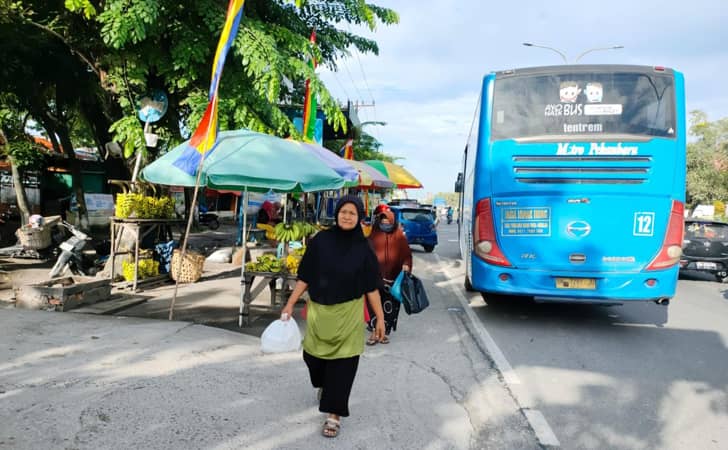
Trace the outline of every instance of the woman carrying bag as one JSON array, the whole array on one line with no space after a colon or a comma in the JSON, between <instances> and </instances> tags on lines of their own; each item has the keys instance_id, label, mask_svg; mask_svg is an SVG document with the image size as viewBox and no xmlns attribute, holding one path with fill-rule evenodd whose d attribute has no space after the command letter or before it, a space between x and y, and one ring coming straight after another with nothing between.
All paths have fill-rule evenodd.
<instances>
[{"instance_id":1,"label":"woman carrying bag","mask_svg":"<svg viewBox=\"0 0 728 450\"><path fill-rule=\"evenodd\" d=\"M336 226L318 233L309 243L298 269L296 285L281 313L281 320L286 320L292 316L294 305L307 289L310 299L307 305L307 328L303 343L303 359L308 367L311 381L314 387L319 389L320 400L319 411L328 414L321 433L327 437L337 437L340 427L340 418L349 416L348 401L358 366L359 356L363 353L365 340L364 319L364 301L366 297L374 313L380 319L374 333L376 339L385 338L384 318L378 288L380 282L377 258L363 234L360 223L364 215L363 205L359 197L348 195L340 198L335 210Z\"/></svg>"},{"instance_id":2,"label":"woman carrying bag","mask_svg":"<svg viewBox=\"0 0 728 450\"><path fill-rule=\"evenodd\" d=\"M389 336L391 331L396 331L400 306L400 302L392 297L390 290L393 282L402 271L410 272L412 265L412 255L407 239L398 223L392 210L386 205L380 205L374 210L372 229L369 240L376 255L379 263L381 282L379 290L382 306L384 312L385 334L384 339L378 339L373 331L380 320L370 311L370 320L368 327L372 333L367 341L367 345L374 345L378 342L385 344L389 343Z\"/></svg>"}]
</instances>

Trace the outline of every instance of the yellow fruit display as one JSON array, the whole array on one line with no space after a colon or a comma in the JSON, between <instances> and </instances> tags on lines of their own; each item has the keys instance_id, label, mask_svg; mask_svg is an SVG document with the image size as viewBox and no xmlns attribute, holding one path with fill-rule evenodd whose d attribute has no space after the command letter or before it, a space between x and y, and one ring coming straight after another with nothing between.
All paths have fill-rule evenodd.
<instances>
[{"instance_id":1,"label":"yellow fruit display","mask_svg":"<svg viewBox=\"0 0 728 450\"><path fill-rule=\"evenodd\" d=\"M174 199L170 197L155 198L136 193L121 193L117 195L115 210L115 216L119 218L156 218L163 219L174 218L175 214Z\"/></svg>"},{"instance_id":2,"label":"yellow fruit display","mask_svg":"<svg viewBox=\"0 0 728 450\"><path fill-rule=\"evenodd\" d=\"M275 229L274 227L267 224L258 224L257 223L256 228L261 230L265 230L266 239L271 240L276 240Z\"/></svg>"},{"instance_id":3,"label":"yellow fruit display","mask_svg":"<svg viewBox=\"0 0 728 450\"><path fill-rule=\"evenodd\" d=\"M289 254L286 258L286 267L289 273L294 274L296 274L301 260L301 258L293 254Z\"/></svg>"},{"instance_id":4,"label":"yellow fruit display","mask_svg":"<svg viewBox=\"0 0 728 450\"><path fill-rule=\"evenodd\" d=\"M150 258L139 259L138 275L138 279L142 279L159 275L159 262ZM122 263L122 275L126 281L134 281L134 262L129 260L124 260Z\"/></svg>"}]
</instances>

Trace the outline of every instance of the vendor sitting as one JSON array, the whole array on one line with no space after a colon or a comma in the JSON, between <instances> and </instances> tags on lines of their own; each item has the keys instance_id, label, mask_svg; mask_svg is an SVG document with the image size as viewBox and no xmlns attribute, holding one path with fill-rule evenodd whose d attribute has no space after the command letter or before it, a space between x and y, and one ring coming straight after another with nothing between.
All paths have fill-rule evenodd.
<instances>
[{"instance_id":1,"label":"vendor sitting","mask_svg":"<svg viewBox=\"0 0 728 450\"><path fill-rule=\"evenodd\" d=\"M280 203L276 202L264 201L258 213L257 219L257 223L268 224L272 224L280 222L280 218L278 212L280 208Z\"/></svg>"}]
</instances>

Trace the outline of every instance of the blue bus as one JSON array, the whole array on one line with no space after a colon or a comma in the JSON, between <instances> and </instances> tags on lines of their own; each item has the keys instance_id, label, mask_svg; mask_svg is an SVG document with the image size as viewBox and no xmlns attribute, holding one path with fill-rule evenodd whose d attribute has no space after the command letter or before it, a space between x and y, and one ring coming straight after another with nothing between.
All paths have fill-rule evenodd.
<instances>
[{"instance_id":1,"label":"blue bus","mask_svg":"<svg viewBox=\"0 0 728 450\"><path fill-rule=\"evenodd\" d=\"M617 304L629 301L654 301L666 305L675 293L683 234L686 169L686 140L684 78L680 72L664 67L621 65L566 65L501 71L484 76L481 94L463 157L463 171L455 188L461 193L460 250L466 267L465 288L481 292L488 303L520 294L541 301Z\"/></svg>"}]
</instances>

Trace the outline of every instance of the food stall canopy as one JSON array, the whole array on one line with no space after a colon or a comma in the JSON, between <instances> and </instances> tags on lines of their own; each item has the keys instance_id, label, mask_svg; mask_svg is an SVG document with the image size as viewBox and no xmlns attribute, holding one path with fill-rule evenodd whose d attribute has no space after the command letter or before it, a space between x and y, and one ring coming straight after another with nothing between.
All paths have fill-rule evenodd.
<instances>
[{"instance_id":1,"label":"food stall canopy","mask_svg":"<svg viewBox=\"0 0 728 450\"><path fill-rule=\"evenodd\" d=\"M244 129L219 132L218 142L213 152L206 157L203 166L200 184L214 189L261 192L308 192L339 189L344 185L345 179L323 163L320 159L304 148L302 143ZM189 144L185 142L145 167L142 172L142 178L146 181L159 184L191 187L195 186L196 176L190 175L172 165Z\"/></svg>"},{"instance_id":2,"label":"food stall canopy","mask_svg":"<svg viewBox=\"0 0 728 450\"><path fill-rule=\"evenodd\" d=\"M384 175L390 180L395 183L398 189L417 188L423 188L422 184L409 172L401 166L390 162L375 160L366 160L365 163L376 169Z\"/></svg>"},{"instance_id":3,"label":"food stall canopy","mask_svg":"<svg viewBox=\"0 0 728 450\"><path fill-rule=\"evenodd\" d=\"M345 187L372 188L387 189L395 186L393 182L374 168L360 161L350 160L345 161L357 169L359 176L357 180L353 182L347 182Z\"/></svg>"},{"instance_id":4,"label":"food stall canopy","mask_svg":"<svg viewBox=\"0 0 728 450\"><path fill-rule=\"evenodd\" d=\"M312 143L300 142L301 145L321 160L325 164L345 179L347 183L359 180L359 172L346 160L337 155L333 152L326 148Z\"/></svg>"}]
</instances>

